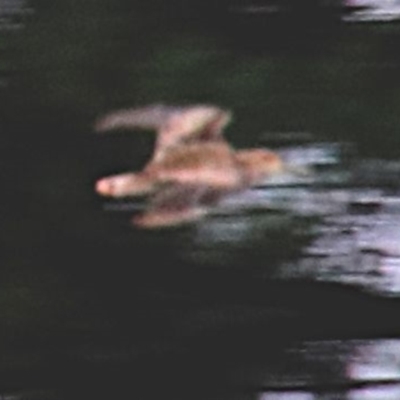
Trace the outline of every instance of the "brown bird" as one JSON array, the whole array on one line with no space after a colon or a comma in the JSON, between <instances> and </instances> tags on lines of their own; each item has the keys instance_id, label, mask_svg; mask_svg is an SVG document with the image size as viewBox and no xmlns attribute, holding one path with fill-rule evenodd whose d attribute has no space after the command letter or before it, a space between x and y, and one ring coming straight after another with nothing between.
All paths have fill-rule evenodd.
<instances>
[{"instance_id":1,"label":"brown bird","mask_svg":"<svg viewBox=\"0 0 400 400\"><path fill-rule=\"evenodd\" d=\"M113 112L100 119L96 124L95 129L100 132L112 129L136 127L156 130L158 134L153 157L141 172L120 174L99 179L96 183L96 192L103 196L117 198L129 196L151 195L148 208L144 213L134 218L133 223L137 226L150 228L177 225L199 219L210 211L210 207L216 204L220 199L228 194L256 185L269 176L284 170L284 164L279 156L270 150L260 149L234 150L223 137L221 132L231 119L231 113L214 106L202 105L187 107L169 107L161 105L154 105L146 107Z\"/></svg>"},{"instance_id":2,"label":"brown bird","mask_svg":"<svg viewBox=\"0 0 400 400\"><path fill-rule=\"evenodd\" d=\"M238 150L224 160L221 156L218 162L215 158L209 165L206 161L207 153L198 147L199 164L187 165L181 170L178 163L164 176L165 171L161 173L162 178L167 177L172 178L169 183L157 190L151 199L148 209L143 213L133 218L132 222L137 226L148 229L174 226L198 220L208 214L221 198L260 183L266 178L283 170L284 165L278 155L268 150L257 149L249 150ZM205 157L202 164L201 157Z\"/></svg>"},{"instance_id":3,"label":"brown bird","mask_svg":"<svg viewBox=\"0 0 400 400\"><path fill-rule=\"evenodd\" d=\"M197 105L184 107L168 106L157 104L139 108L120 110L109 113L99 119L95 125L96 132L104 132L116 129L137 128L157 130L157 138L153 156L153 160L160 160L168 150L183 143L188 143L192 141L215 141L222 140L222 130L231 121L231 113L227 111L217 107L209 105Z\"/></svg>"},{"instance_id":4,"label":"brown bird","mask_svg":"<svg viewBox=\"0 0 400 400\"><path fill-rule=\"evenodd\" d=\"M198 219L207 213L214 204L220 199L228 194L242 190L260 183L267 177L283 170L284 165L280 157L272 151L261 149L235 150L224 142L215 143L207 142L188 144L178 146L168 151L160 161L152 161L140 173L129 173L103 178L96 183L96 192L104 196L115 197L135 196L154 193L147 211L134 219L135 225L148 228L175 225Z\"/></svg>"}]
</instances>

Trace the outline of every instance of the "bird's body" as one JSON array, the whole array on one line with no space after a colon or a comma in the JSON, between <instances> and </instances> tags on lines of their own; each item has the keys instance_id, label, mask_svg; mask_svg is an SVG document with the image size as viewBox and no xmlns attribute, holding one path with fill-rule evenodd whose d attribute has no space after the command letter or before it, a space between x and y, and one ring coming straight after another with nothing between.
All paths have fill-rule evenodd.
<instances>
[{"instance_id":1,"label":"bird's body","mask_svg":"<svg viewBox=\"0 0 400 400\"><path fill-rule=\"evenodd\" d=\"M224 143L200 143L180 146L168 152L162 160L150 162L141 172L120 174L100 179L96 185L96 191L101 195L115 198L148 194L160 187L167 184L176 184L192 186L207 186L216 190L235 190L244 187L256 185L270 175L281 170L283 166L281 159L272 151L261 149L240 150L236 151Z\"/></svg>"},{"instance_id":2,"label":"bird's body","mask_svg":"<svg viewBox=\"0 0 400 400\"><path fill-rule=\"evenodd\" d=\"M98 181L96 187L97 192L103 196L116 197L135 196L148 194L161 185L171 183L185 185L204 185L216 188L228 188L240 185L241 181L241 172L234 156L235 152L227 143L198 143L183 145L170 150L162 159L150 161L140 173L127 173L104 178Z\"/></svg>"},{"instance_id":3,"label":"bird's body","mask_svg":"<svg viewBox=\"0 0 400 400\"><path fill-rule=\"evenodd\" d=\"M265 149L234 150L222 137L221 117L227 123L226 119L229 114L215 107L197 106L193 108L183 108L180 115L176 107L169 111L160 109L150 119L159 123L158 140L154 156L141 172L121 174L103 178L97 181L96 190L100 195L117 198L128 196L151 195L148 209L142 214L135 217L133 221L136 226L150 228L177 225L202 218L219 199L229 194L256 185L272 174L279 172L283 169L283 162L276 153ZM107 115L101 125L111 127L122 123L121 114L114 114ZM137 114L134 110L129 112L136 122L141 114L144 127L150 121L144 120L144 115L150 116L140 108ZM164 117L155 117L165 112ZM168 130L165 126L176 126ZM127 122L126 115L123 120Z\"/></svg>"}]
</instances>

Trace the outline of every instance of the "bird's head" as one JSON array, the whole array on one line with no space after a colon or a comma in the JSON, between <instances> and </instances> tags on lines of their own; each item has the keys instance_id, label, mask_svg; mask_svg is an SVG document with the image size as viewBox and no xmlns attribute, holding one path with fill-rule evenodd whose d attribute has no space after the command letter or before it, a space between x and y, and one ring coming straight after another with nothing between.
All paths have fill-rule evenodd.
<instances>
[{"instance_id":1,"label":"bird's head","mask_svg":"<svg viewBox=\"0 0 400 400\"><path fill-rule=\"evenodd\" d=\"M244 177L247 183L254 184L260 183L261 181L270 176L284 171L284 164L282 159L277 153L264 149L251 149L249 150L241 150L237 151L236 156L239 163L243 169Z\"/></svg>"}]
</instances>

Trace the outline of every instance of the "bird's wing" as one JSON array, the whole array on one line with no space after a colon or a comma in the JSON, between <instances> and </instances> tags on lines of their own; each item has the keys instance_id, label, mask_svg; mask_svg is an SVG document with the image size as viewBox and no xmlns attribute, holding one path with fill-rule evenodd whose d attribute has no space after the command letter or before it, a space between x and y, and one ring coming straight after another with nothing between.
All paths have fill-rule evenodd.
<instances>
[{"instance_id":1,"label":"bird's wing","mask_svg":"<svg viewBox=\"0 0 400 400\"><path fill-rule=\"evenodd\" d=\"M128 109L116 111L107 114L98 120L95 125L96 132L105 132L116 129L138 128L154 130L158 133L153 156L151 160L162 160L170 149L185 143L216 141L224 141L222 134L224 128L231 121L231 113L218 107L210 105L196 105L184 107L167 106L156 104L141 108Z\"/></svg>"},{"instance_id":2,"label":"bird's wing","mask_svg":"<svg viewBox=\"0 0 400 400\"><path fill-rule=\"evenodd\" d=\"M96 122L94 128L98 132L105 132L117 129L139 128L159 131L174 114L181 112L182 108L176 107L165 106L161 104L155 104L140 108L125 109L113 111L99 118Z\"/></svg>"},{"instance_id":3,"label":"bird's wing","mask_svg":"<svg viewBox=\"0 0 400 400\"><path fill-rule=\"evenodd\" d=\"M224 128L231 121L231 113L215 106L205 105L198 105L196 106L187 107L172 113L166 122L161 127L158 133L158 137L156 142L154 158L156 160L162 159L169 150L179 145L190 143L197 143L213 141L224 141L222 134Z\"/></svg>"},{"instance_id":4,"label":"bird's wing","mask_svg":"<svg viewBox=\"0 0 400 400\"><path fill-rule=\"evenodd\" d=\"M231 113L218 107L210 105L196 105L184 107L174 106L167 106L160 104L153 104L145 107L119 110L111 112L97 120L95 124L95 130L98 132L104 132L116 129L133 128L139 128L156 130L160 136L158 141L160 146L175 144L183 139L189 139L205 141L221 136L223 128L231 121Z\"/></svg>"},{"instance_id":5,"label":"bird's wing","mask_svg":"<svg viewBox=\"0 0 400 400\"><path fill-rule=\"evenodd\" d=\"M218 107L210 105L193 105L193 106L176 109L163 127L161 133L174 135L178 136L181 135L185 138L197 140L208 140L221 136L223 128L231 121L231 113Z\"/></svg>"}]
</instances>

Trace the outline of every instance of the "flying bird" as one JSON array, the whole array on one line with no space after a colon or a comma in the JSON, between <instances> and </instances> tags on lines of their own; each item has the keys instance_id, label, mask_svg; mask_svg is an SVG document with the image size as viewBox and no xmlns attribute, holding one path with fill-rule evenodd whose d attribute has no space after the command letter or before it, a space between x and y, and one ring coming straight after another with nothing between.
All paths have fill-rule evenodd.
<instances>
[{"instance_id":1,"label":"flying bird","mask_svg":"<svg viewBox=\"0 0 400 400\"><path fill-rule=\"evenodd\" d=\"M206 215L219 200L229 194L240 191L260 183L270 176L284 170L285 166L279 155L267 149L255 149L235 150L222 136L222 130L231 118L231 113L212 106L175 107L157 106L151 106L137 109L113 112L100 119L95 126L97 131L127 127L154 128L158 134L154 155L141 172L130 172L102 178L97 181L95 187L96 192L103 196L115 198L149 195L148 207L145 212L133 218L134 225L145 228L157 228L182 224L199 219Z\"/></svg>"},{"instance_id":2,"label":"flying bird","mask_svg":"<svg viewBox=\"0 0 400 400\"><path fill-rule=\"evenodd\" d=\"M220 200L230 194L236 193L258 184L268 177L284 170L284 164L277 154L268 150L260 149L239 150L230 154L226 153L224 157L211 159L210 157L216 156L217 152L212 151L207 154L207 150L201 146L197 146L198 157L191 165L187 164L182 166L177 163L169 170L160 172L161 181L165 182L150 198L149 206L145 212L134 217L132 221L135 226L149 229L174 226L198 220L207 215Z\"/></svg>"}]
</instances>

